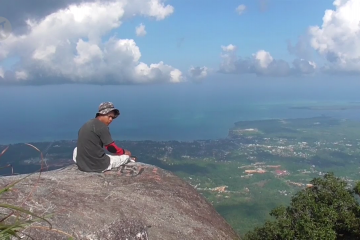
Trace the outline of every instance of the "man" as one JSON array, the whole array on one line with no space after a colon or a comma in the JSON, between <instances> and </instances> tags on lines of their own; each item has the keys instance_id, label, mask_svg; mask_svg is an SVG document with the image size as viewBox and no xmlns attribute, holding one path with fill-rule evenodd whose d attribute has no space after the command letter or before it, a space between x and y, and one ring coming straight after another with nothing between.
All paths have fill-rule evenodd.
<instances>
[{"instance_id":1,"label":"man","mask_svg":"<svg viewBox=\"0 0 360 240\"><path fill-rule=\"evenodd\" d=\"M95 117L84 124L78 132L78 137L77 146L74 150L73 155L73 159L76 163L79 169L80 170L86 172L102 172L116 168L129 162L133 162L136 160L131 157L131 152L127 150L118 147L112 138L108 127L112 122L115 119L120 115L120 111L114 107L113 103L109 102L104 102L100 104ZM104 146L112 154L106 154L104 150Z\"/></svg>"}]
</instances>

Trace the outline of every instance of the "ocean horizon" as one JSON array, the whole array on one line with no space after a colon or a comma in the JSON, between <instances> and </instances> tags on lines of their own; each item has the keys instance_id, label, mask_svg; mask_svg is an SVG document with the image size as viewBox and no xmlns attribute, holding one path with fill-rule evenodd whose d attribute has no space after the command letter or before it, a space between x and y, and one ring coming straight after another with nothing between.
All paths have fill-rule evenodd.
<instances>
[{"instance_id":1,"label":"ocean horizon","mask_svg":"<svg viewBox=\"0 0 360 240\"><path fill-rule=\"evenodd\" d=\"M0 104L0 111L5 114L0 115L1 132L0 145L24 142L34 142L77 139L77 133L82 124L94 117L100 102L105 101L111 101L120 109L121 115L109 127L114 140L145 140L164 141L171 140L186 141L225 138L229 129L238 121L269 119L316 117L322 115L339 118L360 119L360 109L336 110L323 110L293 109L289 107L304 106L344 106L360 104L360 98L354 88L338 88L318 89L313 87L309 90L291 88L290 85L283 84L282 88L272 84L263 84L262 88L249 84L229 83L225 85L207 83L199 84L172 86L82 86L81 91L69 85L51 86L16 87L4 87L0 89L1 100L12 104ZM29 95L28 101L22 101L16 96L20 94ZM301 88L307 88L306 83Z\"/></svg>"}]
</instances>

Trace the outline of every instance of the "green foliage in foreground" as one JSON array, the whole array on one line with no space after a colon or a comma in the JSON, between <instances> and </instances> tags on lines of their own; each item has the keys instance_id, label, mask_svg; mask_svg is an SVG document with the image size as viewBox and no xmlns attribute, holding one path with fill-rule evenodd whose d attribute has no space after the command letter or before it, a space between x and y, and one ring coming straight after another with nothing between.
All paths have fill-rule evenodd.
<instances>
[{"instance_id":1,"label":"green foliage in foreground","mask_svg":"<svg viewBox=\"0 0 360 240\"><path fill-rule=\"evenodd\" d=\"M360 239L360 206L355 194L360 194L360 182L353 189L349 189L346 182L339 178L335 177L333 173L328 173L322 178L314 178L311 182L314 187L305 189L299 192L292 198L290 206L286 207L282 206L271 211L270 215L276 218L274 221L268 221L262 226L246 234L244 239L249 240L282 240L289 239L306 240L310 239L315 240L327 240Z\"/></svg>"},{"instance_id":2,"label":"green foliage in foreground","mask_svg":"<svg viewBox=\"0 0 360 240\"><path fill-rule=\"evenodd\" d=\"M1 210L0 217L1 215L0 224L0 239L9 240L15 237L19 238L18 234L26 227L37 221L45 221L51 226L50 222L44 218L37 215L27 210L20 207L9 204L3 202L3 196L6 192L10 191L12 187L24 179L23 178L1 189L0 190L0 206ZM31 215L33 219L29 220L27 216ZM8 210L9 213L3 213L3 210Z\"/></svg>"}]
</instances>

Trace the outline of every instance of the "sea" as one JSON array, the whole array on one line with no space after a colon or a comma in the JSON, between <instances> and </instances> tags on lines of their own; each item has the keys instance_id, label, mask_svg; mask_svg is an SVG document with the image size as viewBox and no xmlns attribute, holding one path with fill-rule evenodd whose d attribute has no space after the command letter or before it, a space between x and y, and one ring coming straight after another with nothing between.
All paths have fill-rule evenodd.
<instances>
[{"instance_id":1,"label":"sea","mask_svg":"<svg viewBox=\"0 0 360 240\"><path fill-rule=\"evenodd\" d=\"M122 114L110 126L112 137L117 140L147 140L164 141L171 140L186 141L225 138L235 122L240 121L266 119L280 119L305 117L326 116L360 120L360 109L351 108L344 110L322 110L294 109L290 107L331 106L360 106L359 83L355 81L350 83L326 80L316 82L297 79L291 81L281 80L269 80L263 79L250 81L240 80L226 80L218 79L214 81L199 83L132 85L113 86L109 85L67 84L59 85L25 86L0 86L0 144L62 140L76 140L78 129L88 120L94 117L99 104L104 101L112 101Z\"/></svg>"}]
</instances>

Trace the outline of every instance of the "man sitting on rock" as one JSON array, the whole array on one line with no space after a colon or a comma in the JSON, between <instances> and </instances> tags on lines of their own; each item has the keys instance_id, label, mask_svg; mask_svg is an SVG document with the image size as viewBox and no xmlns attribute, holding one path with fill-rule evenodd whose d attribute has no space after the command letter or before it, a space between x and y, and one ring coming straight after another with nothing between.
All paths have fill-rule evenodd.
<instances>
[{"instance_id":1,"label":"man sitting on rock","mask_svg":"<svg viewBox=\"0 0 360 240\"><path fill-rule=\"evenodd\" d=\"M78 137L77 146L73 152L73 159L76 163L79 169L80 170L86 172L104 172L113 169L115 169L129 162L135 162L136 158L131 156L131 152L127 150L118 147L112 138L108 127L114 119L120 115L120 111L114 107L113 103L109 102L102 102L100 105L95 117L84 124L78 132ZM104 146L112 154L106 154L104 150Z\"/></svg>"}]
</instances>

